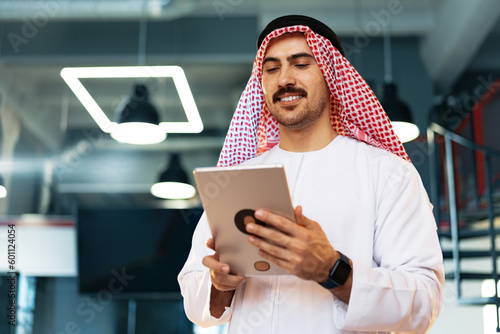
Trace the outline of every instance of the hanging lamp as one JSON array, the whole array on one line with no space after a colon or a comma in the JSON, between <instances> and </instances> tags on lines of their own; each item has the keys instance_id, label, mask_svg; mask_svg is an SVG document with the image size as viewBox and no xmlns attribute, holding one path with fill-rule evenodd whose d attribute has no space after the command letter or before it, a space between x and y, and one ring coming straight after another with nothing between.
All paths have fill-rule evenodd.
<instances>
[{"instance_id":1,"label":"hanging lamp","mask_svg":"<svg viewBox=\"0 0 500 334\"><path fill-rule=\"evenodd\" d=\"M384 82L380 102L390 120L396 134L402 143L411 141L419 136L419 129L413 122L411 111L407 104L399 98L396 85L393 81L392 71L391 38L389 34L389 30L386 26L384 30L384 53L385 71Z\"/></svg>"},{"instance_id":2,"label":"hanging lamp","mask_svg":"<svg viewBox=\"0 0 500 334\"><path fill-rule=\"evenodd\" d=\"M151 103L149 99L149 93L146 85L137 82L132 89L132 93L126 102L120 106L117 115L117 124L111 133L112 138L120 142L139 145L159 143L166 138L166 133L159 125L159 118L157 110Z\"/></svg>"},{"instance_id":3,"label":"hanging lamp","mask_svg":"<svg viewBox=\"0 0 500 334\"><path fill-rule=\"evenodd\" d=\"M157 109L150 102L148 90L144 82L144 78L140 78L134 86L132 90L132 94L117 108L117 124L111 132L111 136L116 140L123 143L140 145L155 144L163 141L166 137L166 133L159 125L159 117ZM139 32L139 39L138 66L145 66L145 59L147 36L147 22L145 12L147 1L144 0Z\"/></svg>"},{"instance_id":4,"label":"hanging lamp","mask_svg":"<svg viewBox=\"0 0 500 334\"><path fill-rule=\"evenodd\" d=\"M194 197L196 194L196 190L189 182L187 174L181 164L178 152L171 155L171 157L168 166L161 174L157 183L154 184L151 188L151 193L156 197L167 199L188 199Z\"/></svg>"},{"instance_id":5,"label":"hanging lamp","mask_svg":"<svg viewBox=\"0 0 500 334\"><path fill-rule=\"evenodd\" d=\"M4 198L7 197L7 189L6 189L3 176L0 175L0 198Z\"/></svg>"}]
</instances>

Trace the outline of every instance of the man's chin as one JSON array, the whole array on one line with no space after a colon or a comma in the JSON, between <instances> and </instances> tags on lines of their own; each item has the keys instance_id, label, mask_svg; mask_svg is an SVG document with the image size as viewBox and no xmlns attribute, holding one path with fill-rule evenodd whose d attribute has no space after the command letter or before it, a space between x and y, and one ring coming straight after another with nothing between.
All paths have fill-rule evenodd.
<instances>
[{"instance_id":1,"label":"man's chin","mask_svg":"<svg viewBox=\"0 0 500 334\"><path fill-rule=\"evenodd\" d=\"M286 106L279 106L280 108L288 111L292 111L296 109L298 106L298 104L294 105Z\"/></svg>"},{"instance_id":2,"label":"man's chin","mask_svg":"<svg viewBox=\"0 0 500 334\"><path fill-rule=\"evenodd\" d=\"M300 119L295 119L284 117L280 117L278 118L274 117L280 126L286 127L288 129L292 130L297 129L301 129L304 125L304 120Z\"/></svg>"},{"instance_id":3,"label":"man's chin","mask_svg":"<svg viewBox=\"0 0 500 334\"><path fill-rule=\"evenodd\" d=\"M273 115L278 113L281 112L279 111L287 113L285 112L295 111L298 107L300 105L296 104L297 105L283 106L278 104L274 104L272 110L270 107L269 109L270 111Z\"/></svg>"}]
</instances>

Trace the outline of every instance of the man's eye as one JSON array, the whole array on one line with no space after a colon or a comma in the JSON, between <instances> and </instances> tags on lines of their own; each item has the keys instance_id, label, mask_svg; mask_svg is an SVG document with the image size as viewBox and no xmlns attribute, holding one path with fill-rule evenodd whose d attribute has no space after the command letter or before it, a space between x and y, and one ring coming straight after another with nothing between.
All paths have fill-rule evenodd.
<instances>
[{"instance_id":1,"label":"man's eye","mask_svg":"<svg viewBox=\"0 0 500 334\"><path fill-rule=\"evenodd\" d=\"M268 73L272 73L278 70L278 68L274 68L276 67L272 68L267 68L265 71Z\"/></svg>"},{"instance_id":2,"label":"man's eye","mask_svg":"<svg viewBox=\"0 0 500 334\"><path fill-rule=\"evenodd\" d=\"M308 64L297 64L296 67L301 68L306 68L310 65Z\"/></svg>"}]
</instances>

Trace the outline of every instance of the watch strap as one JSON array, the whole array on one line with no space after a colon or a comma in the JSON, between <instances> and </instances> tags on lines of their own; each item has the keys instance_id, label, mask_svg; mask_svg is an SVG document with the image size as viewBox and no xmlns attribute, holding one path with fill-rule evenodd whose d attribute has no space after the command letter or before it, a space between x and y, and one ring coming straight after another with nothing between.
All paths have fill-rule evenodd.
<instances>
[{"instance_id":1,"label":"watch strap","mask_svg":"<svg viewBox=\"0 0 500 334\"><path fill-rule=\"evenodd\" d=\"M322 286L327 289L332 289L342 285L345 283L352 269L350 263L349 259L343 253L336 251L339 253L340 257L335 264L329 274L328 278L325 282L319 283Z\"/></svg>"}]
</instances>

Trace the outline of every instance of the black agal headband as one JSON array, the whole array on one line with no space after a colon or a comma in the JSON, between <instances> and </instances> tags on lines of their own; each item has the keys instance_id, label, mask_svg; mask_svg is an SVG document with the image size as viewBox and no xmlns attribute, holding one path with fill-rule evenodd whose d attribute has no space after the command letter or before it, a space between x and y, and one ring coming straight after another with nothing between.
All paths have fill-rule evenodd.
<instances>
[{"instance_id":1,"label":"black agal headband","mask_svg":"<svg viewBox=\"0 0 500 334\"><path fill-rule=\"evenodd\" d=\"M337 50L344 56L345 56L341 41L335 33L327 26L323 23L313 18L307 16L299 15L287 15L275 19L268 24L261 33L258 38L257 43L257 49L258 49L267 35L273 31L280 28L292 26L301 25L308 26L311 30L320 35L328 39Z\"/></svg>"}]
</instances>

